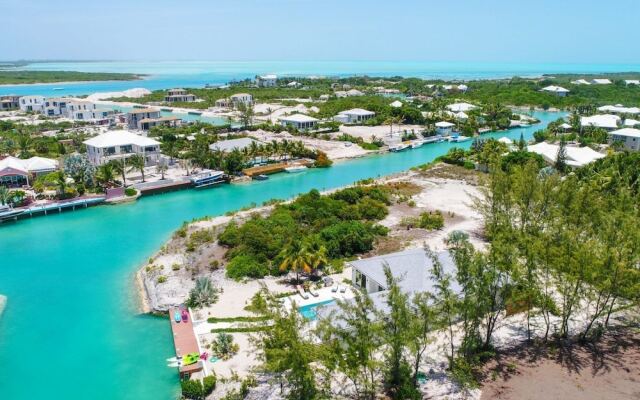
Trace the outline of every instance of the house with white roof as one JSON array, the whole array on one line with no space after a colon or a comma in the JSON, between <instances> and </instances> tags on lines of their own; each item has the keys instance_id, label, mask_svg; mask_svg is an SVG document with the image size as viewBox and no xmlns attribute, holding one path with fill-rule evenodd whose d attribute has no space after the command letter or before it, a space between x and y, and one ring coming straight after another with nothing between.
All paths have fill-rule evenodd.
<instances>
[{"instance_id":1,"label":"house with white roof","mask_svg":"<svg viewBox=\"0 0 640 400\"><path fill-rule=\"evenodd\" d=\"M565 146L566 158L566 164L574 168L581 167L606 156L588 147ZM527 150L541 155L547 163L552 164L556 162L558 153L560 146L557 144L553 144L545 142L527 146Z\"/></svg>"},{"instance_id":2,"label":"house with white roof","mask_svg":"<svg viewBox=\"0 0 640 400\"><path fill-rule=\"evenodd\" d=\"M29 185L31 180L54 171L58 170L58 161L53 159L38 157L32 157L28 159L21 159L10 156L0 160L0 186L17 187L24 185Z\"/></svg>"},{"instance_id":3,"label":"house with white roof","mask_svg":"<svg viewBox=\"0 0 640 400\"><path fill-rule=\"evenodd\" d=\"M617 105L607 105L599 107L598 110L602 112L608 112L616 114L640 114L640 108L636 107L624 107L624 106L620 104L615 104Z\"/></svg>"},{"instance_id":4,"label":"house with white roof","mask_svg":"<svg viewBox=\"0 0 640 400\"><path fill-rule=\"evenodd\" d=\"M605 85L612 84L612 82L610 79L602 78L594 78L596 79L591 79L591 81L589 81L593 84L600 85Z\"/></svg>"},{"instance_id":5,"label":"house with white roof","mask_svg":"<svg viewBox=\"0 0 640 400\"><path fill-rule=\"evenodd\" d=\"M569 83L576 85L590 85L592 84L588 81L584 79L580 79L572 81Z\"/></svg>"},{"instance_id":6,"label":"house with white roof","mask_svg":"<svg viewBox=\"0 0 640 400\"><path fill-rule=\"evenodd\" d=\"M375 116L375 112L369 111L364 109L356 108L354 109L346 110L341 112L333 118L334 121L343 123L348 124L356 124L365 122Z\"/></svg>"},{"instance_id":7,"label":"house with white roof","mask_svg":"<svg viewBox=\"0 0 640 400\"><path fill-rule=\"evenodd\" d=\"M437 133L441 135L446 136L451 135L453 128L455 124L445 121L440 121L435 124L436 130Z\"/></svg>"},{"instance_id":8,"label":"house with white roof","mask_svg":"<svg viewBox=\"0 0 640 400\"><path fill-rule=\"evenodd\" d=\"M460 102L462 103L455 103L447 105L446 108L450 111L456 113L460 112L464 112L466 113L479 107L476 106L465 102Z\"/></svg>"},{"instance_id":9,"label":"house with white roof","mask_svg":"<svg viewBox=\"0 0 640 400\"><path fill-rule=\"evenodd\" d=\"M45 96L35 95L28 96L23 96L20 98L19 105L21 111L26 112L35 112L42 113L43 111L45 100Z\"/></svg>"},{"instance_id":10,"label":"house with white roof","mask_svg":"<svg viewBox=\"0 0 640 400\"><path fill-rule=\"evenodd\" d=\"M624 128L610 132L609 133L611 143L618 142L622 143L626 149L634 151L640 150L640 129L631 128L627 127L628 128Z\"/></svg>"},{"instance_id":11,"label":"house with white roof","mask_svg":"<svg viewBox=\"0 0 640 400\"><path fill-rule=\"evenodd\" d=\"M280 122L283 127L292 127L302 131L305 130L315 129L317 126L318 119L308 116L308 115L296 113L288 116L284 116L279 118Z\"/></svg>"},{"instance_id":12,"label":"house with white roof","mask_svg":"<svg viewBox=\"0 0 640 400\"><path fill-rule=\"evenodd\" d=\"M640 80L626 80L624 81L627 86L632 85L640 85Z\"/></svg>"},{"instance_id":13,"label":"house with white roof","mask_svg":"<svg viewBox=\"0 0 640 400\"><path fill-rule=\"evenodd\" d=\"M396 100L389 104L391 107L398 108L402 107L403 103L398 100Z\"/></svg>"},{"instance_id":14,"label":"house with white roof","mask_svg":"<svg viewBox=\"0 0 640 400\"><path fill-rule=\"evenodd\" d=\"M242 138L218 141L209 145L209 149L212 151L230 152L234 150L242 150L250 146L254 143L260 145L263 143L250 137L246 137Z\"/></svg>"},{"instance_id":15,"label":"house with white roof","mask_svg":"<svg viewBox=\"0 0 640 400\"><path fill-rule=\"evenodd\" d=\"M271 74L267 74L269 75L264 75L256 76L256 85L259 87L275 87L277 84L277 75Z\"/></svg>"},{"instance_id":16,"label":"house with white roof","mask_svg":"<svg viewBox=\"0 0 640 400\"><path fill-rule=\"evenodd\" d=\"M125 130L114 130L98 135L83 142L86 146L88 159L95 165L100 165L115 159L121 159L130 157L137 154L143 156L146 165L151 165L156 164L160 157L160 142L150 138Z\"/></svg>"},{"instance_id":17,"label":"house with white roof","mask_svg":"<svg viewBox=\"0 0 640 400\"><path fill-rule=\"evenodd\" d=\"M232 104L236 107L240 104L249 105L253 104L253 98L251 94L247 93L236 93L238 94L231 95L230 98Z\"/></svg>"},{"instance_id":18,"label":"house with white roof","mask_svg":"<svg viewBox=\"0 0 640 400\"><path fill-rule=\"evenodd\" d=\"M347 97L351 97L362 96L364 95L364 93L356 89L351 89L346 92Z\"/></svg>"},{"instance_id":19,"label":"house with white roof","mask_svg":"<svg viewBox=\"0 0 640 400\"><path fill-rule=\"evenodd\" d=\"M582 127L596 127L608 130L613 130L617 129L621 119L619 116L610 114L606 114L602 115L598 115L581 117L580 122Z\"/></svg>"},{"instance_id":20,"label":"house with white roof","mask_svg":"<svg viewBox=\"0 0 640 400\"><path fill-rule=\"evenodd\" d=\"M559 86L551 85L541 89L541 92L542 91L554 94L557 96L561 97L565 97L570 91L567 89Z\"/></svg>"},{"instance_id":21,"label":"house with white roof","mask_svg":"<svg viewBox=\"0 0 640 400\"><path fill-rule=\"evenodd\" d=\"M634 127L638 125L640 125L640 121L635 119L628 118L627 120L626 118L623 125L627 127Z\"/></svg>"}]
</instances>

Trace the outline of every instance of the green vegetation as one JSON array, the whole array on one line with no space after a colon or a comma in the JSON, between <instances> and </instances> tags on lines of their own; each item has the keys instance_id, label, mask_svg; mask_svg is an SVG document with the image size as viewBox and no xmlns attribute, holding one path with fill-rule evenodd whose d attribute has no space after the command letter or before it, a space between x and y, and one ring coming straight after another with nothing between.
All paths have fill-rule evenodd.
<instances>
[{"instance_id":1,"label":"green vegetation","mask_svg":"<svg viewBox=\"0 0 640 400\"><path fill-rule=\"evenodd\" d=\"M190 400L203 400L212 393L216 386L216 375L211 375L204 378L202 382L198 379L192 380L184 380L180 382L181 386L182 394L183 398Z\"/></svg>"},{"instance_id":2,"label":"green vegetation","mask_svg":"<svg viewBox=\"0 0 640 400\"><path fill-rule=\"evenodd\" d=\"M67 82L86 81L107 81L111 80L118 81L125 81L142 79L142 75L126 73L94 73L66 71L16 71L0 70L0 85L7 84L22 84L45 83Z\"/></svg>"},{"instance_id":3,"label":"green vegetation","mask_svg":"<svg viewBox=\"0 0 640 400\"><path fill-rule=\"evenodd\" d=\"M196 285L190 292L189 296L186 302L186 306L194 308L200 308L211 305L217 301L219 293L219 289L215 287L209 277L198 277L196 280Z\"/></svg>"},{"instance_id":4,"label":"green vegetation","mask_svg":"<svg viewBox=\"0 0 640 400\"><path fill-rule=\"evenodd\" d=\"M214 341L211 345L211 349L216 356L217 357L224 360L228 360L232 357L238 352L239 348L238 344L233 342L233 336L227 333L220 332Z\"/></svg>"},{"instance_id":5,"label":"green vegetation","mask_svg":"<svg viewBox=\"0 0 640 400\"><path fill-rule=\"evenodd\" d=\"M211 317L207 318L208 323L231 322L260 322L268 320L268 318L261 316L256 316L252 317L246 316L242 316L238 317Z\"/></svg>"},{"instance_id":6,"label":"green vegetation","mask_svg":"<svg viewBox=\"0 0 640 400\"><path fill-rule=\"evenodd\" d=\"M367 187L359 186L341 190L330 195L321 195L316 189L301 196L291 203L277 205L268 217L253 215L250 219L240 226L234 223L229 224L218 237L219 243L229 248L226 256L229 260L227 267L227 276L236 279L247 277L256 278L271 274L276 275L286 271L313 274L315 270L323 268L332 260L355 255L371 250L376 238L386 234L386 229L373 223L387 216L387 206L390 202L389 191L386 187L376 186Z\"/></svg>"}]
</instances>

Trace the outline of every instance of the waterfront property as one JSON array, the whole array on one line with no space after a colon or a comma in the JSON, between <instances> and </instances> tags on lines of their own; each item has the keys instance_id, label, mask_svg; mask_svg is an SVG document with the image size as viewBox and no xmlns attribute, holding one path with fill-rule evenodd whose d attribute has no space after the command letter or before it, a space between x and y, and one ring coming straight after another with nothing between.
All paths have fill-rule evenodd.
<instances>
[{"instance_id":1,"label":"waterfront property","mask_svg":"<svg viewBox=\"0 0 640 400\"><path fill-rule=\"evenodd\" d=\"M84 142L86 146L88 159L95 165L100 165L115 159L120 159L127 158L133 155L142 155L147 165L153 165L157 163L160 157L160 142L150 138L125 130L114 130L99 135L89 139Z\"/></svg>"},{"instance_id":2,"label":"waterfront property","mask_svg":"<svg viewBox=\"0 0 640 400\"><path fill-rule=\"evenodd\" d=\"M439 135L446 136L451 135L453 128L455 124L445 121L440 121L435 124L436 130L436 131Z\"/></svg>"},{"instance_id":3,"label":"waterfront property","mask_svg":"<svg viewBox=\"0 0 640 400\"><path fill-rule=\"evenodd\" d=\"M21 96L11 95L3 95L5 96L0 96L0 111L8 111L12 110L19 109L20 105L19 101L20 97Z\"/></svg>"},{"instance_id":4,"label":"waterfront property","mask_svg":"<svg viewBox=\"0 0 640 400\"><path fill-rule=\"evenodd\" d=\"M187 92L186 90L179 88L177 89L173 89L169 90L166 96L165 95L164 101L169 103L174 102L196 102L196 96Z\"/></svg>"},{"instance_id":5,"label":"waterfront property","mask_svg":"<svg viewBox=\"0 0 640 400\"><path fill-rule=\"evenodd\" d=\"M566 146L565 148L566 164L571 167L575 168L584 166L597 160L605 157L605 154L600 153L588 147ZM541 142L527 147L527 150L541 155L548 164L552 165L556 162L559 149L559 145L545 142Z\"/></svg>"},{"instance_id":6,"label":"waterfront property","mask_svg":"<svg viewBox=\"0 0 640 400\"><path fill-rule=\"evenodd\" d=\"M55 171L58 167L58 161L52 159L40 157L32 157L28 159L20 159L10 156L0 160L0 185L12 187L19 187L25 185L30 185L31 181L39 176Z\"/></svg>"},{"instance_id":7,"label":"waterfront property","mask_svg":"<svg viewBox=\"0 0 640 400\"><path fill-rule=\"evenodd\" d=\"M305 130L315 129L317 126L318 119L309 116L304 114L292 114L292 115L280 117L280 122L282 126L287 127L292 127L302 131Z\"/></svg>"},{"instance_id":8,"label":"waterfront property","mask_svg":"<svg viewBox=\"0 0 640 400\"><path fill-rule=\"evenodd\" d=\"M45 100L45 96L35 95L30 95L28 96L21 96L19 104L20 110L24 112L43 112Z\"/></svg>"},{"instance_id":9,"label":"waterfront property","mask_svg":"<svg viewBox=\"0 0 640 400\"><path fill-rule=\"evenodd\" d=\"M465 102L460 102L462 103L455 103L447 105L446 108L450 111L454 113L457 113L462 112L466 113L475 109L479 107L476 106Z\"/></svg>"},{"instance_id":10,"label":"waterfront property","mask_svg":"<svg viewBox=\"0 0 640 400\"><path fill-rule=\"evenodd\" d=\"M347 110L337 113L339 114L333 117L334 121L349 124L356 124L365 122L375 116L375 112L370 111L363 109L357 108Z\"/></svg>"},{"instance_id":11,"label":"waterfront property","mask_svg":"<svg viewBox=\"0 0 640 400\"><path fill-rule=\"evenodd\" d=\"M92 122L98 124L107 124L115 121L115 111L108 109L99 109L95 103L84 100L70 100L66 106L66 116L72 120Z\"/></svg>"},{"instance_id":12,"label":"waterfront property","mask_svg":"<svg viewBox=\"0 0 640 400\"><path fill-rule=\"evenodd\" d=\"M607 130L616 130L621 122L621 118L616 115L606 114L604 115L597 115L591 116L581 117L580 122L582 127L594 127L601 128Z\"/></svg>"},{"instance_id":13,"label":"waterfront property","mask_svg":"<svg viewBox=\"0 0 640 400\"><path fill-rule=\"evenodd\" d=\"M157 119L161 118L161 114L160 110L151 108L144 108L140 109L135 109L127 112L126 116L127 122L129 129L134 129L143 130L141 121L147 119L145 120L150 120Z\"/></svg>"},{"instance_id":14,"label":"waterfront property","mask_svg":"<svg viewBox=\"0 0 640 400\"><path fill-rule=\"evenodd\" d=\"M619 142L623 144L625 148L629 150L636 151L640 150L640 130L633 128L624 128L609 132L610 139L611 143Z\"/></svg>"},{"instance_id":15,"label":"waterfront property","mask_svg":"<svg viewBox=\"0 0 640 400\"><path fill-rule=\"evenodd\" d=\"M220 141L210 144L209 147L211 151L215 151L230 152L234 150L242 150L250 146L254 143L259 145L263 143L249 137L241 138Z\"/></svg>"},{"instance_id":16,"label":"waterfront property","mask_svg":"<svg viewBox=\"0 0 640 400\"><path fill-rule=\"evenodd\" d=\"M176 357L180 358L189 354L202 354L201 350L193 328L192 316L188 313L187 319L182 319L178 322L174 317L175 314L182 315L181 311L177 308L171 308L169 311L169 317L176 355ZM194 375L204 370L204 360L198 360L190 365L181 365L179 369L180 379L189 379Z\"/></svg>"},{"instance_id":17,"label":"waterfront property","mask_svg":"<svg viewBox=\"0 0 640 400\"><path fill-rule=\"evenodd\" d=\"M277 75L271 74L267 74L269 75L264 75L256 76L256 85L259 87L275 87L277 84Z\"/></svg>"},{"instance_id":18,"label":"waterfront property","mask_svg":"<svg viewBox=\"0 0 640 400\"><path fill-rule=\"evenodd\" d=\"M563 97L567 96L570 91L567 89L560 86L551 85L541 89L541 91L547 92L555 95L559 97Z\"/></svg>"},{"instance_id":19,"label":"waterfront property","mask_svg":"<svg viewBox=\"0 0 640 400\"><path fill-rule=\"evenodd\" d=\"M173 127L177 127L181 125L182 121L180 118L173 116L166 116L168 117L150 118L145 118L139 121L139 126L142 131L147 131L154 127L159 126Z\"/></svg>"}]
</instances>

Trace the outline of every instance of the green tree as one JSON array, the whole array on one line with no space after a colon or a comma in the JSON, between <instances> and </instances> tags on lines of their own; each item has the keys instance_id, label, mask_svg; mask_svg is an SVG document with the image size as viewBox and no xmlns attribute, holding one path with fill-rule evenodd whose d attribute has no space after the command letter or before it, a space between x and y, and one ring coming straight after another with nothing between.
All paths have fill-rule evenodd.
<instances>
[{"instance_id":1,"label":"green tree","mask_svg":"<svg viewBox=\"0 0 640 400\"><path fill-rule=\"evenodd\" d=\"M135 171L139 171L141 173L142 181L143 182L145 182L145 160L143 156L138 154L137 154L128 158L129 170L129 172Z\"/></svg>"}]
</instances>

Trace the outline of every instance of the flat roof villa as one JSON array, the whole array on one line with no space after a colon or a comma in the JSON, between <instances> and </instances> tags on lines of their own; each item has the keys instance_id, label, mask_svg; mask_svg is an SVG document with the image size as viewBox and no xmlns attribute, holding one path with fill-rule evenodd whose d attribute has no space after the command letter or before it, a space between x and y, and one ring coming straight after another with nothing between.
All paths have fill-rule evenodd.
<instances>
[{"instance_id":1,"label":"flat roof villa","mask_svg":"<svg viewBox=\"0 0 640 400\"><path fill-rule=\"evenodd\" d=\"M160 155L160 142L150 138L125 130L114 130L99 135L82 142L86 145L88 159L95 165L100 165L115 159L127 158L133 155L138 154L143 156L146 164L154 164L158 162Z\"/></svg>"},{"instance_id":2,"label":"flat roof villa","mask_svg":"<svg viewBox=\"0 0 640 400\"><path fill-rule=\"evenodd\" d=\"M610 138L611 142L619 142L623 143L625 148L634 151L640 150L640 130L633 128L622 128L624 129L615 130L609 133Z\"/></svg>"},{"instance_id":3,"label":"flat roof villa","mask_svg":"<svg viewBox=\"0 0 640 400\"><path fill-rule=\"evenodd\" d=\"M262 75L256 76L256 85L259 87L275 87L277 84L277 75L272 74L268 74L266 75Z\"/></svg>"},{"instance_id":4,"label":"flat roof villa","mask_svg":"<svg viewBox=\"0 0 640 400\"><path fill-rule=\"evenodd\" d=\"M446 136L451 134L454 126L456 125L452 123L445 121L440 121L435 124L436 130L438 134Z\"/></svg>"},{"instance_id":5,"label":"flat roof villa","mask_svg":"<svg viewBox=\"0 0 640 400\"><path fill-rule=\"evenodd\" d=\"M142 131L147 131L154 127L159 126L176 127L181 125L182 121L180 118L173 116L167 116L169 117L150 118L146 118L139 121L139 126Z\"/></svg>"},{"instance_id":6,"label":"flat roof villa","mask_svg":"<svg viewBox=\"0 0 640 400\"><path fill-rule=\"evenodd\" d=\"M281 125L287 127L293 127L299 130L305 130L314 129L317 125L318 119L311 117L307 115L297 113L299 114L293 114L288 116L284 116L279 118Z\"/></svg>"},{"instance_id":7,"label":"flat roof villa","mask_svg":"<svg viewBox=\"0 0 640 400\"><path fill-rule=\"evenodd\" d=\"M19 104L20 110L24 112L43 112L44 107L45 97L40 95L31 95L29 96L21 96Z\"/></svg>"},{"instance_id":8,"label":"flat roof villa","mask_svg":"<svg viewBox=\"0 0 640 400\"><path fill-rule=\"evenodd\" d=\"M211 151L215 151L230 152L235 149L240 150L249 147L252 143L261 144L263 143L261 142L249 137L241 138L220 141L213 143L208 146Z\"/></svg>"},{"instance_id":9,"label":"flat roof villa","mask_svg":"<svg viewBox=\"0 0 640 400\"><path fill-rule=\"evenodd\" d=\"M461 112L465 112L465 113L475 109L479 107L476 106L465 102L460 102L462 103L455 103L447 105L446 108L450 111L456 113Z\"/></svg>"},{"instance_id":10,"label":"flat roof villa","mask_svg":"<svg viewBox=\"0 0 640 400\"><path fill-rule=\"evenodd\" d=\"M581 117L580 122L582 127L595 127L602 128L608 130L613 130L618 128L618 124L622 121L620 117L616 115L605 114L603 115L598 115L583 117Z\"/></svg>"},{"instance_id":11,"label":"flat roof villa","mask_svg":"<svg viewBox=\"0 0 640 400\"><path fill-rule=\"evenodd\" d=\"M20 96L14 95L3 95L5 96L0 96L0 111L6 111L18 109L20 107L20 103L19 102Z\"/></svg>"},{"instance_id":12,"label":"flat roof villa","mask_svg":"<svg viewBox=\"0 0 640 400\"><path fill-rule=\"evenodd\" d=\"M551 85L541 89L541 92L542 91L554 94L557 96L561 97L565 97L570 91L567 89L560 86L557 86Z\"/></svg>"},{"instance_id":13,"label":"flat roof villa","mask_svg":"<svg viewBox=\"0 0 640 400\"><path fill-rule=\"evenodd\" d=\"M162 116L160 110L151 108L141 108L132 110L126 113L126 116L129 129L137 129L142 130L141 121L145 119L158 119Z\"/></svg>"},{"instance_id":14,"label":"flat roof villa","mask_svg":"<svg viewBox=\"0 0 640 400\"><path fill-rule=\"evenodd\" d=\"M178 88L174 89L168 90L168 92L164 99L165 102L196 102L196 96L192 94L187 93L185 89Z\"/></svg>"},{"instance_id":15,"label":"flat roof villa","mask_svg":"<svg viewBox=\"0 0 640 400\"><path fill-rule=\"evenodd\" d=\"M350 124L361 123L366 121L372 118L377 114L374 112L359 108L355 108L353 109L347 110L337 113L339 114L333 117L334 121L344 123Z\"/></svg>"},{"instance_id":16,"label":"flat roof villa","mask_svg":"<svg viewBox=\"0 0 640 400\"><path fill-rule=\"evenodd\" d=\"M58 161L53 159L38 157L32 157L28 159L20 159L10 156L0 160L0 186L18 187L24 185L29 185L30 178L34 178L57 170L58 166Z\"/></svg>"},{"instance_id":17,"label":"flat roof villa","mask_svg":"<svg viewBox=\"0 0 640 400\"><path fill-rule=\"evenodd\" d=\"M605 154L600 153L588 147L566 146L566 164L574 168L581 167L591 163L597 160L605 157ZM527 150L541 155L547 163L551 164L555 163L559 149L559 145L545 142L541 142L534 145L527 146Z\"/></svg>"}]
</instances>

